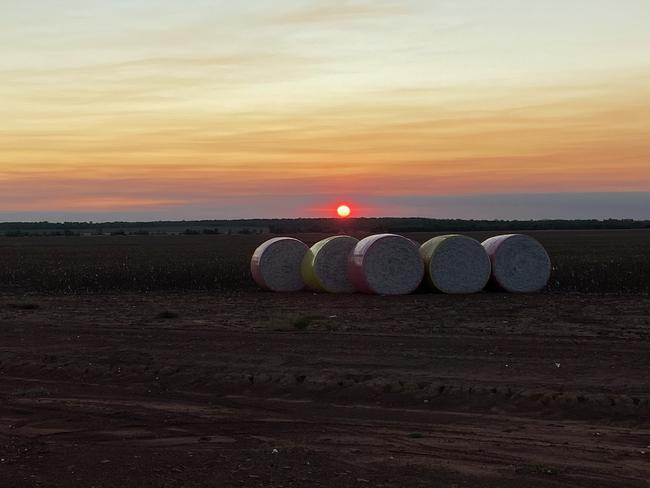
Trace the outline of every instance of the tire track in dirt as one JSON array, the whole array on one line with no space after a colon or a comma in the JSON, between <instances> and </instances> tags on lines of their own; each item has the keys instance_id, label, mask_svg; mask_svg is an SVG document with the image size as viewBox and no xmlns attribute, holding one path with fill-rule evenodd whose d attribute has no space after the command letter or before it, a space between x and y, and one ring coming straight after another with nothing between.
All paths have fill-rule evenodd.
<instances>
[{"instance_id":1,"label":"tire track in dirt","mask_svg":"<svg viewBox=\"0 0 650 488\"><path fill-rule=\"evenodd\" d=\"M499 477L517 470L546 466L559 478L571 483L587 480L603 486L640 486L650 474L650 467L640 465L639 443L650 442L650 430L638 430L631 436L629 427L593 426L575 422L550 424L546 422L492 415L472 415L447 412L348 405L340 406L315 402L291 402L242 396L225 398L223 403L206 404L182 399L129 400L118 398L100 399L70 396L65 398L21 399L11 402L27 413L26 418L47 419L16 425L14 412L12 435L58 443L88 443L137 449L160 448L170 449L191 447L195 450L212 452L216 449L258 449L265 451L272 445L285 449L299 449L317 454L347 452L351 458L345 461L352 466L379 466L389 458L393 465L406 466L416 465L426 470L443 462L465 476ZM601 440L612 439L595 447L593 433L596 427ZM514 426L525 426L526 436L519 431L506 432ZM272 439L273 443L256 441L261 436ZM7 435L7 430L2 428L0 435Z\"/></svg>"}]
</instances>

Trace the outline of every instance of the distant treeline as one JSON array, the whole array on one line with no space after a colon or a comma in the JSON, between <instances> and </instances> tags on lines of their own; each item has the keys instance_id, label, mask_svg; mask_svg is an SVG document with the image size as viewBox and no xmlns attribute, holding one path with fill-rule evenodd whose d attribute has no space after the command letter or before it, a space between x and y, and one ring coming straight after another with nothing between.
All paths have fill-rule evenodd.
<instances>
[{"instance_id":1,"label":"distant treeline","mask_svg":"<svg viewBox=\"0 0 650 488\"><path fill-rule=\"evenodd\" d=\"M455 232L478 231L572 230L591 229L635 229L650 228L650 220L615 219L597 220L480 220L413 218L353 218L344 220L328 218L299 218L297 219L258 219L179 221L127 222L66 222L62 223L40 222L22 222L0 223L0 234L7 236L50 235L73 236L78 235L137 235L160 234L233 234L270 233L274 234L319 233L336 233L344 231L365 232Z\"/></svg>"},{"instance_id":2,"label":"distant treeline","mask_svg":"<svg viewBox=\"0 0 650 488\"><path fill-rule=\"evenodd\" d=\"M452 219L406 218L356 218L348 220L328 219L289 219L265 221L272 233L328 232L337 232L347 229L363 232L454 232L480 231L549 230L611 229L633 229L650 228L650 220L636 221L631 219L583 220L474 220Z\"/></svg>"}]
</instances>

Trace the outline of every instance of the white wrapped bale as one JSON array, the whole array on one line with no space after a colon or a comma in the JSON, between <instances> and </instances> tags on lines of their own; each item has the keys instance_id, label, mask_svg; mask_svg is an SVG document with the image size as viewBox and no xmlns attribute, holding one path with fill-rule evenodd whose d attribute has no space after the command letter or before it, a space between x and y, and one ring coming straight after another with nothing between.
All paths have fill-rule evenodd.
<instances>
[{"instance_id":1,"label":"white wrapped bale","mask_svg":"<svg viewBox=\"0 0 650 488\"><path fill-rule=\"evenodd\" d=\"M536 240L529 236L518 234L511 234L492 237L482 243L490 259L492 267L491 279L494 285L506 291L516 293L527 293L539 291L548 283L551 271L551 264L549 256L542 245Z\"/></svg>"},{"instance_id":2,"label":"white wrapped bale","mask_svg":"<svg viewBox=\"0 0 650 488\"><path fill-rule=\"evenodd\" d=\"M355 289L348 276L348 259L352 250L358 242L354 237L340 235L323 239L312 246L308 251L303 259L302 266L302 276L307 287L314 291L334 293L353 293Z\"/></svg>"},{"instance_id":3,"label":"white wrapped bale","mask_svg":"<svg viewBox=\"0 0 650 488\"><path fill-rule=\"evenodd\" d=\"M308 249L307 245L298 239L287 237L277 237L269 240L260 245L253 254L251 261L251 272L254 280L261 287L268 290L279 292L291 292L298 291L304 288L304 283L301 272L301 263Z\"/></svg>"},{"instance_id":4,"label":"white wrapped bale","mask_svg":"<svg viewBox=\"0 0 650 488\"><path fill-rule=\"evenodd\" d=\"M438 291L450 294L465 294L479 292L484 288L490 278L491 268L490 260L483 246L476 240L466 236L458 235L445 235L432 238L420 246L420 253L425 265L426 280L429 286Z\"/></svg>"},{"instance_id":5,"label":"white wrapped bale","mask_svg":"<svg viewBox=\"0 0 650 488\"><path fill-rule=\"evenodd\" d=\"M382 295L399 295L408 294L417 289L421 282L424 274L424 265L419 253L418 247L412 240L393 234L380 234L367 237L359 241L352 251L348 265L348 271L350 279L357 290L364 293L372 293Z\"/></svg>"}]
</instances>

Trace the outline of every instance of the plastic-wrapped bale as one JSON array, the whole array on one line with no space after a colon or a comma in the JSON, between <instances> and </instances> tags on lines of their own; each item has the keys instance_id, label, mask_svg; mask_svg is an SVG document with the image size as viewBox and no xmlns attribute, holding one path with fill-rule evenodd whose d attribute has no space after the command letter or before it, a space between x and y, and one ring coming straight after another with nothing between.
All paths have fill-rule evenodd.
<instances>
[{"instance_id":1,"label":"plastic-wrapped bale","mask_svg":"<svg viewBox=\"0 0 650 488\"><path fill-rule=\"evenodd\" d=\"M358 242L350 255L348 266L348 272L351 281L357 290L364 293L372 293L382 295L399 295L408 294L417 289L421 282L424 274L424 265L419 253L418 246L411 240L395 234L380 234L367 237Z\"/></svg>"},{"instance_id":2,"label":"plastic-wrapped bale","mask_svg":"<svg viewBox=\"0 0 650 488\"><path fill-rule=\"evenodd\" d=\"M420 254L424 262L427 284L434 289L443 293L458 294L476 293L482 290L489 281L491 270L490 260L483 246L476 240L466 236L453 234L434 237L420 246Z\"/></svg>"},{"instance_id":3,"label":"plastic-wrapped bale","mask_svg":"<svg viewBox=\"0 0 650 488\"><path fill-rule=\"evenodd\" d=\"M298 239L287 237L277 237L269 240L260 245L254 252L251 261L251 272L254 280L261 287L268 290L280 292L289 292L298 291L304 288L304 282L302 277L301 268L302 261L308 250L308 246Z\"/></svg>"},{"instance_id":4,"label":"plastic-wrapped bale","mask_svg":"<svg viewBox=\"0 0 650 488\"><path fill-rule=\"evenodd\" d=\"M492 269L491 282L498 287L508 292L525 293L540 291L548 282L551 271L551 261L543 246L534 238L520 234L499 235L485 240L482 244L490 258Z\"/></svg>"},{"instance_id":5,"label":"plastic-wrapped bale","mask_svg":"<svg viewBox=\"0 0 650 488\"><path fill-rule=\"evenodd\" d=\"M358 241L354 237L340 235L323 239L312 246L307 252L302 262L302 276L307 287L312 290L333 293L351 293L356 290L348 276L348 257Z\"/></svg>"}]
</instances>

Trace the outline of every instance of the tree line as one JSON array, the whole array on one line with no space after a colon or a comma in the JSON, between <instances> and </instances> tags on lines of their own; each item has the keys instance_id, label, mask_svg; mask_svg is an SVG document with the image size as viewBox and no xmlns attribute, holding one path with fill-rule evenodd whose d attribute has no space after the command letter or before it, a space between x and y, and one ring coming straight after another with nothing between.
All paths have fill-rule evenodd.
<instances>
[{"instance_id":1,"label":"tree line","mask_svg":"<svg viewBox=\"0 0 650 488\"><path fill-rule=\"evenodd\" d=\"M55 235L70 236L84 233L110 235L120 235L124 234L143 235L158 233L199 234L260 233L285 234L308 233L336 233L348 231L376 233L385 232L442 232L560 230L617 229L650 229L650 220L616 219L599 220L595 219L571 220L554 219L550 220L484 220L378 217L380 218L355 218L345 219L323 218L219 220L129 222L21 222L10 222L0 223L0 234L8 236L39 235Z\"/></svg>"}]
</instances>

